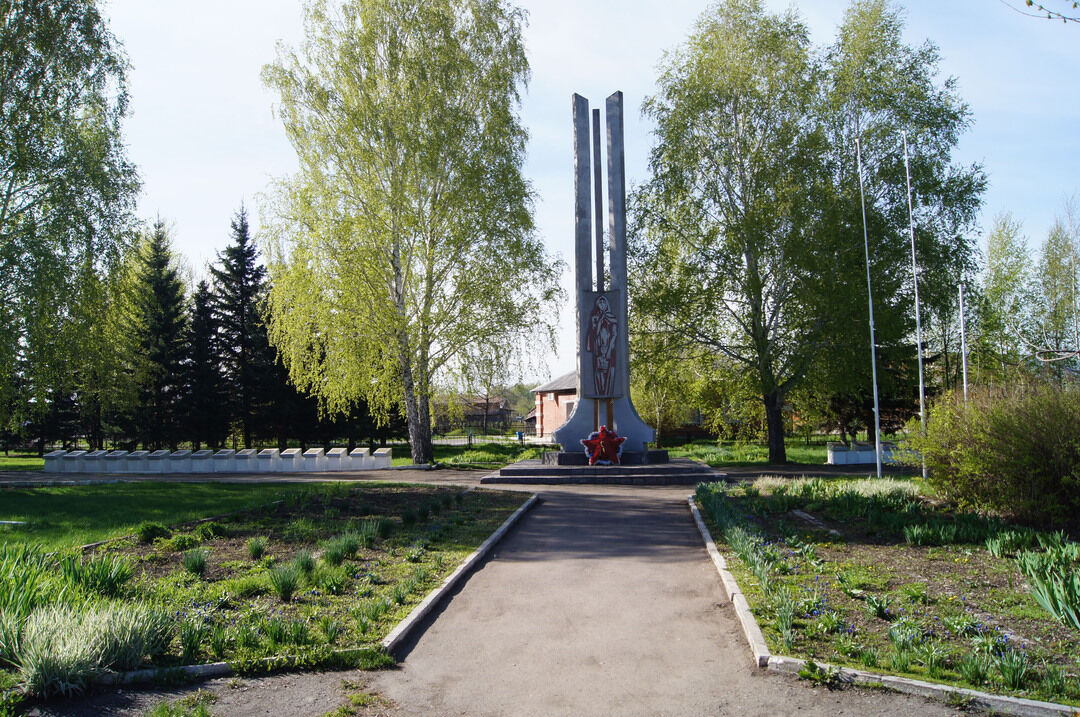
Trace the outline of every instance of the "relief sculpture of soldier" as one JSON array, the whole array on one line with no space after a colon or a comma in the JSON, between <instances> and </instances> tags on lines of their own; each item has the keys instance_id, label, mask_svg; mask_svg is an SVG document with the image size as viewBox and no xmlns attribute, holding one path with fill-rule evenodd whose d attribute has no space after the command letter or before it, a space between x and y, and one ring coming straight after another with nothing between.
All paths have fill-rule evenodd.
<instances>
[{"instance_id":1,"label":"relief sculpture of soldier","mask_svg":"<svg viewBox=\"0 0 1080 717\"><path fill-rule=\"evenodd\" d=\"M590 318L585 348L593 355L594 384L597 395L606 396L611 394L614 382L616 363L616 339L618 335L617 319L611 309L607 297L601 295L596 298Z\"/></svg>"}]
</instances>

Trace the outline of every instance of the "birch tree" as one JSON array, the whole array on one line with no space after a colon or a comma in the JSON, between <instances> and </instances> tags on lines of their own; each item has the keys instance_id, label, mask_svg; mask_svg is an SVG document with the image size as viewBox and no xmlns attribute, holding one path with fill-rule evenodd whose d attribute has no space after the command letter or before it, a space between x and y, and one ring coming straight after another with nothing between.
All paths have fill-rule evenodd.
<instances>
[{"instance_id":1,"label":"birch tree","mask_svg":"<svg viewBox=\"0 0 1080 717\"><path fill-rule=\"evenodd\" d=\"M264 81L280 93L279 114L299 159L299 172L278 182L268 203L269 333L297 387L318 397L325 411L343 412L361 398L384 417L398 410L407 418L413 462L432 461L430 397L437 378L468 347L550 326L545 309L557 294L557 268L533 234L530 187L521 173L527 136L517 113L528 70L522 38L523 13L499 0L349 0L340 6L317 0L305 8L306 40L298 50L279 45L277 60L264 69Z\"/></svg>"}]
</instances>

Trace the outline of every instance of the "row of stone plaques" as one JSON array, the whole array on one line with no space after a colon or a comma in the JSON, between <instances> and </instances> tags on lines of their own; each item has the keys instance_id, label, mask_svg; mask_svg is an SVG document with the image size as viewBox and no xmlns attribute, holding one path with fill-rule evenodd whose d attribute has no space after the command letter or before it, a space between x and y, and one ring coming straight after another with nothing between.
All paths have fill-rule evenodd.
<instances>
[{"instance_id":1,"label":"row of stone plaques","mask_svg":"<svg viewBox=\"0 0 1080 717\"><path fill-rule=\"evenodd\" d=\"M45 471L63 473L128 473L151 474L208 473L256 473L350 471L390 468L392 460L392 448L378 448L372 454L368 448L356 448L350 452L345 448L331 448L328 452L321 448L313 448L306 451L296 448L279 451L279 449L203 450L113 451L56 450L45 455Z\"/></svg>"}]
</instances>

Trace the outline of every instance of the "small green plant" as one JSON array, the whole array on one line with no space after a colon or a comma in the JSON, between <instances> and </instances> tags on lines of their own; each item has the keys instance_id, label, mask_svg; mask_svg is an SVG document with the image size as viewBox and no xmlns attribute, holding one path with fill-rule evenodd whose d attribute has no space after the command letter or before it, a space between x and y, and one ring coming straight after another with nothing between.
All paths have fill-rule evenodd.
<instances>
[{"instance_id":1,"label":"small green plant","mask_svg":"<svg viewBox=\"0 0 1080 717\"><path fill-rule=\"evenodd\" d=\"M293 559L293 564L306 576L311 575L315 568L315 560L311 551L305 548L301 548L296 554Z\"/></svg>"},{"instance_id":2,"label":"small green plant","mask_svg":"<svg viewBox=\"0 0 1080 717\"><path fill-rule=\"evenodd\" d=\"M361 524L358 536L360 544L365 548L372 548L379 536L381 520L373 518L368 518Z\"/></svg>"},{"instance_id":3,"label":"small green plant","mask_svg":"<svg viewBox=\"0 0 1080 717\"><path fill-rule=\"evenodd\" d=\"M159 703L155 707L145 714L145 717L214 717L209 707L219 699L211 692L199 689L196 693L179 699L171 703L167 701Z\"/></svg>"},{"instance_id":4,"label":"small green plant","mask_svg":"<svg viewBox=\"0 0 1080 717\"><path fill-rule=\"evenodd\" d=\"M269 539L265 536L253 536L246 541L247 550L250 558L257 561L263 557L269 545Z\"/></svg>"},{"instance_id":5,"label":"small green plant","mask_svg":"<svg viewBox=\"0 0 1080 717\"><path fill-rule=\"evenodd\" d=\"M837 612L830 610L821 614L816 622L816 629L823 634L831 634L836 632L844 627L844 622Z\"/></svg>"},{"instance_id":6,"label":"small green plant","mask_svg":"<svg viewBox=\"0 0 1080 717\"><path fill-rule=\"evenodd\" d=\"M896 649L895 646L890 658L890 669L896 672L909 672L911 664L911 655L909 650L905 649Z\"/></svg>"},{"instance_id":7,"label":"small green plant","mask_svg":"<svg viewBox=\"0 0 1080 717\"><path fill-rule=\"evenodd\" d=\"M337 566L344 562L345 559L354 557L360 545L360 539L357 534L349 532L350 533L344 533L327 542L324 546L323 558L330 566Z\"/></svg>"},{"instance_id":8,"label":"small green plant","mask_svg":"<svg viewBox=\"0 0 1080 717\"><path fill-rule=\"evenodd\" d=\"M328 645L335 645L343 630L342 623L332 616L327 615L320 617L319 626L321 631Z\"/></svg>"},{"instance_id":9,"label":"small green plant","mask_svg":"<svg viewBox=\"0 0 1080 717\"><path fill-rule=\"evenodd\" d=\"M406 510L401 513L401 518L403 526L407 527L407 528L412 526L418 521L417 513L412 510Z\"/></svg>"},{"instance_id":10,"label":"small green plant","mask_svg":"<svg viewBox=\"0 0 1080 717\"><path fill-rule=\"evenodd\" d=\"M870 616L885 620L889 620L892 616L889 610L891 600L888 595L883 595L879 596L872 594L867 594L865 600L865 606L866 610Z\"/></svg>"},{"instance_id":11,"label":"small green plant","mask_svg":"<svg viewBox=\"0 0 1080 717\"><path fill-rule=\"evenodd\" d=\"M279 617L275 616L266 620L264 627L267 637L271 644L276 646L285 644L288 634L288 629L283 619Z\"/></svg>"},{"instance_id":12,"label":"small green plant","mask_svg":"<svg viewBox=\"0 0 1080 717\"><path fill-rule=\"evenodd\" d=\"M283 534L286 540L293 543L305 543L312 542L317 538L318 532L314 522L308 518L299 518L290 522L284 529Z\"/></svg>"},{"instance_id":13,"label":"small green plant","mask_svg":"<svg viewBox=\"0 0 1080 717\"><path fill-rule=\"evenodd\" d=\"M157 539L166 539L171 535L171 531L165 526L159 523L151 522L142 522L136 529L136 535L139 542L143 544L152 544Z\"/></svg>"},{"instance_id":14,"label":"small green plant","mask_svg":"<svg viewBox=\"0 0 1080 717\"><path fill-rule=\"evenodd\" d=\"M202 642L207 638L207 629L205 625L202 621L185 621L181 627L180 634L180 641L182 652L181 660L187 665L196 661L198 657Z\"/></svg>"},{"instance_id":15,"label":"small green plant","mask_svg":"<svg viewBox=\"0 0 1080 717\"><path fill-rule=\"evenodd\" d=\"M912 583L901 588L901 592L910 603L922 605L929 605L932 601L927 590L926 583Z\"/></svg>"},{"instance_id":16,"label":"small green plant","mask_svg":"<svg viewBox=\"0 0 1080 717\"><path fill-rule=\"evenodd\" d=\"M259 637L257 631L250 625L245 623L237 626L235 633L235 642L240 648L251 649L258 647L259 643Z\"/></svg>"},{"instance_id":17,"label":"small green plant","mask_svg":"<svg viewBox=\"0 0 1080 717\"><path fill-rule=\"evenodd\" d=\"M836 649L839 654L848 657L856 657L860 651L860 647L852 635L843 634L838 637L836 641Z\"/></svg>"},{"instance_id":18,"label":"small green plant","mask_svg":"<svg viewBox=\"0 0 1080 717\"><path fill-rule=\"evenodd\" d=\"M229 634L226 626L222 624L215 624L210 631L210 638L209 642L211 651L214 657L220 660L224 657L229 645Z\"/></svg>"},{"instance_id":19,"label":"small green plant","mask_svg":"<svg viewBox=\"0 0 1080 717\"><path fill-rule=\"evenodd\" d=\"M204 576L207 568L210 550L206 548L194 548L183 553L183 565L185 570L190 573L200 577Z\"/></svg>"},{"instance_id":20,"label":"small green plant","mask_svg":"<svg viewBox=\"0 0 1080 717\"><path fill-rule=\"evenodd\" d=\"M865 647L860 653L860 658L863 665L869 669L873 669L879 667L879 659L877 650L873 647Z\"/></svg>"},{"instance_id":21,"label":"small green plant","mask_svg":"<svg viewBox=\"0 0 1080 717\"><path fill-rule=\"evenodd\" d=\"M1030 666L1028 662L1026 652L1021 650L1005 649L996 656L994 664L1003 684L1010 689L1022 690L1028 678Z\"/></svg>"},{"instance_id":22,"label":"small green plant","mask_svg":"<svg viewBox=\"0 0 1080 717\"><path fill-rule=\"evenodd\" d=\"M307 620L294 620L288 624L287 635L287 641L292 644L298 646L302 646L307 644L311 641L310 636L310 628Z\"/></svg>"},{"instance_id":23,"label":"small green plant","mask_svg":"<svg viewBox=\"0 0 1080 717\"><path fill-rule=\"evenodd\" d=\"M163 543L167 549L178 552L186 551L194 548L199 545L199 541L197 537L192 534L186 533L181 533L174 535Z\"/></svg>"},{"instance_id":24,"label":"small green plant","mask_svg":"<svg viewBox=\"0 0 1080 717\"><path fill-rule=\"evenodd\" d=\"M129 562L121 556L93 556L86 560L78 555L66 555L58 560L62 575L70 585L79 585L92 592L109 597L114 597L120 594L124 586L133 576L133 569Z\"/></svg>"},{"instance_id":25,"label":"small green plant","mask_svg":"<svg viewBox=\"0 0 1080 717\"><path fill-rule=\"evenodd\" d=\"M302 579L302 570L294 563L288 563L272 568L269 573L271 586L282 602L289 602L299 587Z\"/></svg>"},{"instance_id":26,"label":"small green plant","mask_svg":"<svg viewBox=\"0 0 1080 717\"><path fill-rule=\"evenodd\" d=\"M194 531L195 535L202 541L207 541L223 537L227 537L229 533L226 527L214 521L202 523L197 526Z\"/></svg>"},{"instance_id":27,"label":"small green plant","mask_svg":"<svg viewBox=\"0 0 1080 717\"><path fill-rule=\"evenodd\" d=\"M975 620L970 615L964 614L943 617L942 622L947 630L957 636L964 637L974 634L977 624Z\"/></svg>"},{"instance_id":28,"label":"small green plant","mask_svg":"<svg viewBox=\"0 0 1080 717\"><path fill-rule=\"evenodd\" d=\"M418 546L410 550L405 557L406 561L413 563L419 562L423 557L425 552L423 548Z\"/></svg>"},{"instance_id":29,"label":"small green plant","mask_svg":"<svg viewBox=\"0 0 1080 717\"><path fill-rule=\"evenodd\" d=\"M364 614L358 614L356 617L356 623L358 632L362 635L366 635L370 629L371 625L371 619Z\"/></svg>"},{"instance_id":30,"label":"small green plant","mask_svg":"<svg viewBox=\"0 0 1080 717\"><path fill-rule=\"evenodd\" d=\"M317 583L318 587L326 593L332 595L338 595L343 593L346 589L349 581L349 577L345 569L340 568L328 568L323 570L319 573Z\"/></svg>"},{"instance_id":31,"label":"small green plant","mask_svg":"<svg viewBox=\"0 0 1080 717\"><path fill-rule=\"evenodd\" d=\"M799 678L805 680L810 681L815 686L833 687L839 682L840 674L840 669L834 667L827 669L818 665L812 660L808 660L798 673Z\"/></svg>"},{"instance_id":32,"label":"small green plant","mask_svg":"<svg viewBox=\"0 0 1080 717\"><path fill-rule=\"evenodd\" d=\"M409 588L403 583L399 583L393 586L391 593L391 598L394 603L398 605L404 604L409 594Z\"/></svg>"},{"instance_id":33,"label":"small green plant","mask_svg":"<svg viewBox=\"0 0 1080 717\"><path fill-rule=\"evenodd\" d=\"M987 682L991 668L990 659L985 655L977 653L971 653L966 656L958 663L957 668L962 678L968 683L975 686L981 686Z\"/></svg>"},{"instance_id":34,"label":"small green plant","mask_svg":"<svg viewBox=\"0 0 1080 717\"><path fill-rule=\"evenodd\" d=\"M921 636L921 629L906 618L902 618L890 626L889 633L890 640L895 649L899 651L906 651L912 648L916 642Z\"/></svg>"},{"instance_id":35,"label":"small green plant","mask_svg":"<svg viewBox=\"0 0 1080 717\"><path fill-rule=\"evenodd\" d=\"M932 640L928 640L919 646L918 651L918 656L920 661L926 669L929 676L935 679L939 678L947 662L948 654L946 650L938 643Z\"/></svg>"},{"instance_id":36,"label":"small green plant","mask_svg":"<svg viewBox=\"0 0 1080 717\"><path fill-rule=\"evenodd\" d=\"M1065 671L1058 665L1044 661L1041 671L1040 689L1045 693L1052 696L1059 695L1066 695L1068 690L1067 679Z\"/></svg>"}]
</instances>

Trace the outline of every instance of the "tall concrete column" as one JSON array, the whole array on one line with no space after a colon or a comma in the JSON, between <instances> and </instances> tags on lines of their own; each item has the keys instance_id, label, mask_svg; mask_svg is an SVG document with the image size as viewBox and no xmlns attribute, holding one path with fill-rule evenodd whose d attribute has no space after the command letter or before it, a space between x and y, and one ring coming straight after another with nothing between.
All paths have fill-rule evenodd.
<instances>
[{"instance_id":1,"label":"tall concrete column","mask_svg":"<svg viewBox=\"0 0 1080 717\"><path fill-rule=\"evenodd\" d=\"M604 287L603 233L601 221L602 191L599 150L599 112L594 113L595 200L598 216L590 216L589 106L587 100L576 93L573 97L575 175L575 265L576 313L578 325L578 402L572 415L554 435L565 453L582 452L580 441L596 429L597 423L604 423L625 439L623 451L647 461L647 444L654 439L654 431L638 416L630 398L626 254L625 171L622 92L616 92L606 100L609 242L610 287ZM595 265L590 250L590 229L593 219L596 223ZM593 285L594 267L597 283Z\"/></svg>"}]
</instances>

